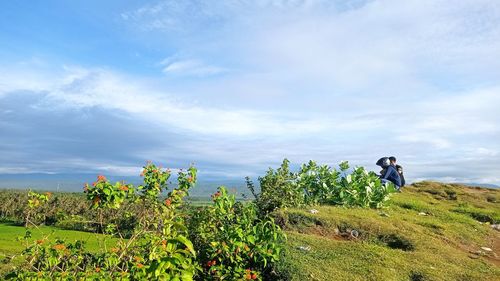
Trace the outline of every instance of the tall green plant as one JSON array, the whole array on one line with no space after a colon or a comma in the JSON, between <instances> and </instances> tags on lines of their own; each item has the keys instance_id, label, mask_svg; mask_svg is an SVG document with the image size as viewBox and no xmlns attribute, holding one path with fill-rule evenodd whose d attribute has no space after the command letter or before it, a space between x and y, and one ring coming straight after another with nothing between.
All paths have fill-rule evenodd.
<instances>
[{"instance_id":1,"label":"tall green plant","mask_svg":"<svg viewBox=\"0 0 500 281\"><path fill-rule=\"evenodd\" d=\"M257 205L261 213L267 213L279 208L298 206L304 203L304 194L302 188L297 183L297 178L296 174L290 171L289 165L290 161L288 159L284 159L280 167L275 170L270 167L265 176L259 178L260 187L261 191L257 200Z\"/></svg>"},{"instance_id":2,"label":"tall green plant","mask_svg":"<svg viewBox=\"0 0 500 281\"><path fill-rule=\"evenodd\" d=\"M203 265L199 280L260 280L271 273L272 265L279 260L285 237L281 230L271 218L258 219L254 203L246 203L236 202L234 195L228 195L225 187L220 187L218 192L213 195L214 204L196 212L191 219L190 228L191 239L199 252L199 262Z\"/></svg>"},{"instance_id":3,"label":"tall green plant","mask_svg":"<svg viewBox=\"0 0 500 281\"><path fill-rule=\"evenodd\" d=\"M394 184L389 183L382 183L376 173L366 171L362 166L351 169L347 161L341 162L338 169L332 168L326 165L319 165L313 161L303 164L297 173L291 172L289 168L289 162L286 158L277 170L269 169L265 176L259 178L261 193L256 195L256 204L262 214L266 214L278 208L297 207L304 205L328 204L377 208L383 207L391 193L395 192ZM251 181L247 178L247 187L255 194Z\"/></svg>"}]
</instances>

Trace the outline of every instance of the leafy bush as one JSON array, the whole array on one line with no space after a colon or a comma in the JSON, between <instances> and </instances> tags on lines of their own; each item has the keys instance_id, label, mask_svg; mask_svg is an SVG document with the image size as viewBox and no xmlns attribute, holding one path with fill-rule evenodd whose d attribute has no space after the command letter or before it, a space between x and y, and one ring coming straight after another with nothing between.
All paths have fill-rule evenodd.
<instances>
[{"instance_id":1,"label":"leafy bush","mask_svg":"<svg viewBox=\"0 0 500 281\"><path fill-rule=\"evenodd\" d=\"M190 225L191 238L199 254L198 258L202 267L202 273L198 279L203 280L250 280L255 279L260 280L271 273L273 264L279 260L285 237L281 230L271 218L258 219L255 204L236 202L234 195L228 195L225 187L220 187L218 192L213 195L214 205L199 210L193 214Z\"/></svg>"},{"instance_id":2,"label":"leafy bush","mask_svg":"<svg viewBox=\"0 0 500 281\"><path fill-rule=\"evenodd\" d=\"M26 259L22 266L9 274L6 278L21 279L101 279L107 280L120 278L124 279L143 280L149 279L160 280L192 280L198 267L195 260L196 256L192 243L187 237L187 231L182 216L177 215L176 211L192 186L196 181L196 168L190 167L186 172L180 171L178 175L178 187L172 190L165 201L161 202L158 199L161 192L167 189L167 180L171 174L169 170L164 171L149 162L144 168L144 184L135 189L132 185L126 185L122 183L110 184L104 176L99 176L97 181L91 186L85 185L85 191L93 209L100 214L104 210L121 208L126 199L138 205L140 211L137 224L128 240L124 238L118 225L108 223L104 228L101 215L99 218L102 232L121 237L115 247L99 253L93 253L86 250L83 241L71 243L61 240L51 241L48 235L43 239L30 243L30 234L29 229L24 238L27 246L24 252ZM48 201L40 194L31 194L29 204L33 208L37 208Z\"/></svg>"},{"instance_id":3,"label":"leafy bush","mask_svg":"<svg viewBox=\"0 0 500 281\"><path fill-rule=\"evenodd\" d=\"M267 213L272 211L277 208L282 208L294 206L297 206L303 203L304 199L303 193L297 183L297 175L289 170L289 161L285 158L280 167L276 170L269 168L265 176L259 178L261 192L256 199L257 205L262 213Z\"/></svg>"},{"instance_id":4,"label":"leafy bush","mask_svg":"<svg viewBox=\"0 0 500 281\"><path fill-rule=\"evenodd\" d=\"M286 158L278 170L269 169L265 176L259 178L261 190L261 194L256 194L253 184L247 177L247 186L256 197L256 203L261 213L266 214L278 208L297 207L302 205L329 204L378 208L382 207L389 198L390 193L395 192L394 186L390 183L382 183L377 175L373 172L368 172L362 167L356 167L349 172L350 168L347 161L339 164L339 170L330 167L326 165L321 166L312 161L302 165L299 171L295 173L291 172L289 168L289 162Z\"/></svg>"}]
</instances>

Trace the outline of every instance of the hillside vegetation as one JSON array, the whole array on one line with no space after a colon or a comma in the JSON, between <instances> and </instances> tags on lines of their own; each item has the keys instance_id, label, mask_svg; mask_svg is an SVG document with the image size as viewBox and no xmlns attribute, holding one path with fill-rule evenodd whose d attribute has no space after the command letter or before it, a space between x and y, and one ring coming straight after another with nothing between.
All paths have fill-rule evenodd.
<instances>
[{"instance_id":1,"label":"hillside vegetation","mask_svg":"<svg viewBox=\"0 0 500 281\"><path fill-rule=\"evenodd\" d=\"M286 241L279 238L279 233L268 220L257 219L252 203L239 204L222 189L211 197L215 203L202 207L186 205L178 210L186 220L190 239L194 244L197 254L196 262L202 266L198 271L199 281L210 275L212 280L219 280L214 270L222 275L235 277L235 271L242 279L276 280L500 280L500 231L494 227L500 222L500 190L430 182L420 182L404 188L402 193L392 193L380 208L365 208L357 202L367 205L374 201L356 201L350 206L321 203L331 201L332 195L327 191L320 193L308 192L306 199L318 199L308 204L300 203L301 207L285 206L268 213L287 236ZM29 240L36 241L50 232L51 238L60 238L67 243L73 243L77 240L87 241L88 256L102 251L101 240L108 235L87 233L103 228L95 224L82 224L83 219L91 221L95 218L82 196L67 194L55 194L48 204L37 206L40 210L39 216L30 218L48 226L31 229L33 235ZM321 173L310 173L311 168L306 165L299 181L289 181L290 177L295 177L286 169L271 170L259 181L269 184L268 189L254 202L264 210L272 210L268 206L279 204L280 192L288 192L291 188L300 191L303 186L312 186L322 181L342 185L347 176L339 177L335 170L325 170ZM21 253L26 246L24 241L16 241L16 237L24 235L24 227L5 223L0 225L0 259L4 262L0 269L0 274L5 274L22 263ZM29 198L17 192L4 192L0 197L2 205L2 219L21 223L23 214L29 213L21 204ZM116 219L124 212L134 212L137 208L125 204L125 210L109 214L101 213L106 225L116 223L123 230L130 228L144 229L133 220L124 222ZM364 182L372 183L371 176L360 170L346 187L364 188ZM249 263L254 270L258 266L254 261L258 255L260 261L274 261L274 266L248 272ZM121 192L132 187L105 185L115 192ZM279 262L273 254L275 250L282 253ZM120 244L119 239L109 237L105 240ZM163 204L167 207L172 206L171 196ZM279 241L285 241L284 252L280 250ZM83 230L87 232L62 230L61 228ZM56 246L43 242L49 250ZM66 213L66 206L73 206L73 210ZM112 252L103 257L113 257L116 253ZM241 262L251 257L247 265ZM127 244L130 239L126 238L121 241ZM229 259L236 254L237 260ZM362 197L373 200L377 197ZM246 249L255 243L255 248ZM304 199L296 197L299 202Z\"/></svg>"},{"instance_id":2,"label":"hillside vegetation","mask_svg":"<svg viewBox=\"0 0 500 281\"><path fill-rule=\"evenodd\" d=\"M453 184L444 184L433 182L420 182L405 188L402 193L394 194L388 208L378 209L346 208L329 206L312 207L301 209L289 209L275 213L276 221L282 225L288 237L288 258L281 266L290 280L500 280L500 232L491 226L500 222L500 190L476 188Z\"/></svg>"}]
</instances>

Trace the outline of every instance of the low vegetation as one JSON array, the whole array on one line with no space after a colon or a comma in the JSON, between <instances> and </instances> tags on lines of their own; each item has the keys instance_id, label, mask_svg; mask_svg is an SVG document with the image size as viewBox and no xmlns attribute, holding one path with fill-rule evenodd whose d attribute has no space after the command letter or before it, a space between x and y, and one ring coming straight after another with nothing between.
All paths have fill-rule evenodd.
<instances>
[{"instance_id":1,"label":"low vegetation","mask_svg":"<svg viewBox=\"0 0 500 281\"><path fill-rule=\"evenodd\" d=\"M239 202L222 186L209 204L186 205L183 200L196 182L196 170L193 166L177 175L177 185L170 189L171 172L149 163L143 169L144 183L138 187L123 182L111 183L102 175L95 182L84 186L84 195L25 192L0 192L0 216L6 223L0 224L0 257L3 261L0 272L7 279L36 279L209 280L497 280L500 275L498 251L500 239L499 231L491 227L500 221L500 192L495 190L429 182L416 183L395 194L392 185L381 184L376 175L361 167L351 168L345 161L336 169L310 161L295 172L290 170L289 162L285 159L280 167L272 169L258 179L260 189L247 177L247 185L256 200Z\"/></svg>"},{"instance_id":2,"label":"low vegetation","mask_svg":"<svg viewBox=\"0 0 500 281\"><path fill-rule=\"evenodd\" d=\"M498 255L500 248L500 232L491 226L499 223L500 207L500 190L467 187L462 185L429 182L420 182L405 188L403 192L393 196L388 207L378 210L358 208L343 208L327 206L314 207L318 212L311 213L311 208L293 208L275 213L276 219L284 229L287 236L287 264L281 267L288 269L289 280L330 280L334 277L339 280L498 280L500 275L500 259ZM475 212L461 212L464 208Z\"/></svg>"}]
</instances>

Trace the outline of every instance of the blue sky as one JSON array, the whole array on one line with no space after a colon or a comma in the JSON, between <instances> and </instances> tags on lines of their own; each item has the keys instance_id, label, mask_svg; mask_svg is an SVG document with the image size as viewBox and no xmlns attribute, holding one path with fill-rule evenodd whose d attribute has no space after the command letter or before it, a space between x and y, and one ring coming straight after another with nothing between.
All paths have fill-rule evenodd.
<instances>
[{"instance_id":1,"label":"blue sky","mask_svg":"<svg viewBox=\"0 0 500 281\"><path fill-rule=\"evenodd\" d=\"M500 184L500 2L495 0L451 1L350 1L292 0L168 1L1 1L0 9L0 174L99 172L112 175L136 175L145 161L150 160L175 168L194 162L205 177L230 177L257 176L286 157L296 164L314 159L332 165L344 160L378 171L375 162L381 156L395 155L403 166L410 181L426 179Z\"/></svg>"}]
</instances>

